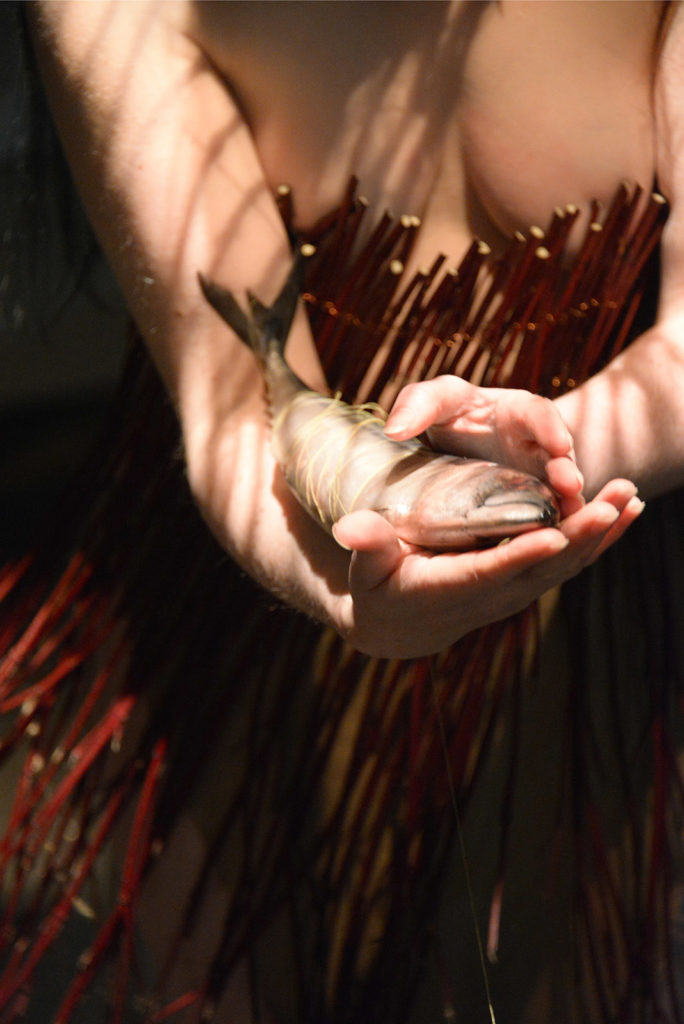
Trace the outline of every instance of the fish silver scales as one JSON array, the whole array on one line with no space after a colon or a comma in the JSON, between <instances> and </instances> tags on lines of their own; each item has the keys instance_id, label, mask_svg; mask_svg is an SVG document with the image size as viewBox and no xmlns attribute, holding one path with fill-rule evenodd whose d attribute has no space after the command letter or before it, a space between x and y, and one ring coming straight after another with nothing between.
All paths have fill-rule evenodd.
<instances>
[{"instance_id":1,"label":"fish silver scales","mask_svg":"<svg viewBox=\"0 0 684 1024\"><path fill-rule=\"evenodd\" d=\"M201 287L210 304L254 352L264 373L272 422L273 452L294 494L311 515L328 531L345 514L362 508L376 511L388 520L403 540L431 549L461 549L479 546L559 522L558 506L551 490L534 476L490 462L434 452L415 439L397 442L385 436L381 418L367 407L351 405L308 389L286 364L283 353L298 300L300 275L298 259L273 305L267 308L248 292L250 315L244 312L231 292L200 276Z\"/></svg>"}]
</instances>

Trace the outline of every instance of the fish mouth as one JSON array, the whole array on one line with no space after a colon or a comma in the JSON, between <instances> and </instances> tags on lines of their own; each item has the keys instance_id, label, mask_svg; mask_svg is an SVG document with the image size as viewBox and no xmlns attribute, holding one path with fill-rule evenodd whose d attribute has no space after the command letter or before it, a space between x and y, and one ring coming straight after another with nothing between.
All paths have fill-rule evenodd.
<instances>
[{"instance_id":1,"label":"fish mouth","mask_svg":"<svg viewBox=\"0 0 684 1024\"><path fill-rule=\"evenodd\" d=\"M553 527L559 522L560 516L558 505L551 491L541 485L538 489L522 488L518 489L502 488L491 493L475 507L469 510L465 518L467 528L479 537L502 536L511 536L542 527Z\"/></svg>"}]
</instances>

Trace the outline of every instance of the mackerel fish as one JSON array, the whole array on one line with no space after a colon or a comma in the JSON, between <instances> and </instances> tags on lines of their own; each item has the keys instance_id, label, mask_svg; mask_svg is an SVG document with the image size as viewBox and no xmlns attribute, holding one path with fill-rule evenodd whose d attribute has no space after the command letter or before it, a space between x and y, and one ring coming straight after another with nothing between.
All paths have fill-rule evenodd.
<instances>
[{"instance_id":1,"label":"mackerel fish","mask_svg":"<svg viewBox=\"0 0 684 1024\"><path fill-rule=\"evenodd\" d=\"M274 304L267 307L248 291L249 314L243 310L231 292L199 275L201 287L208 302L254 353L263 371L270 410L273 452L294 495L314 519L329 532L342 515L361 509L371 509L385 518L404 541L432 550L459 550L482 547L537 528L555 525L559 519L558 505L550 488L534 476L491 462L435 452L416 439L396 441L385 436L381 416L364 406L352 405L309 389L285 363L284 349L299 298L302 260L297 258Z\"/></svg>"}]
</instances>

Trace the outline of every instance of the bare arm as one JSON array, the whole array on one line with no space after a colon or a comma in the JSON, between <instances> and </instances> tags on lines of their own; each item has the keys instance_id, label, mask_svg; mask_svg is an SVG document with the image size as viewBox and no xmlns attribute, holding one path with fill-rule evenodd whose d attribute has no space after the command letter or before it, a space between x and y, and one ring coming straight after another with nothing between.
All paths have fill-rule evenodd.
<instances>
[{"instance_id":1,"label":"bare arm","mask_svg":"<svg viewBox=\"0 0 684 1024\"><path fill-rule=\"evenodd\" d=\"M287 241L262 174L252 138L228 89L186 29L186 4L91 2L39 3L34 9L39 54L68 155L97 232L180 414L191 485L203 514L222 543L253 576L294 605L331 624L363 651L389 656L412 656L439 650L472 629L519 610L545 590L576 573L624 530L639 512L632 485L616 481L601 497L569 517L560 530L542 530L487 552L437 556L402 545L385 522L372 514L342 527L339 540L355 551L352 556L312 523L289 492L271 454L261 382L252 357L210 311L197 286L198 269L237 292L248 286L268 301L276 291L288 262ZM307 359L308 330L300 317L288 355L300 373L311 380L313 362Z\"/></svg>"},{"instance_id":2,"label":"bare arm","mask_svg":"<svg viewBox=\"0 0 684 1024\"><path fill-rule=\"evenodd\" d=\"M566 394L556 403L574 438L578 464L583 474L587 496L595 494L605 481L618 473L633 479L644 497L652 497L684 484L684 319L661 317L656 326L640 338L602 372L574 392Z\"/></svg>"},{"instance_id":3,"label":"bare arm","mask_svg":"<svg viewBox=\"0 0 684 1024\"><path fill-rule=\"evenodd\" d=\"M312 530L284 491L273 501L274 471L264 416L261 380L251 355L218 321L196 285L199 269L239 290L250 287L267 297L275 291L289 260L287 239L265 183L246 127L227 90L184 29L185 4L91 3L40 4L36 15L41 62L71 165L96 229L181 417L192 486L214 532L245 565L277 591L294 572L290 557L297 559L299 577L306 577L310 561L279 545L277 562L269 557L262 537L306 530L311 561L324 557L331 562L330 573L344 581L344 558L325 537ZM311 592L311 608L321 612L317 588L326 586L312 567L310 577L302 580L302 593ZM232 467L230 474L217 472L216 462ZM306 343L306 330L300 321L297 338Z\"/></svg>"},{"instance_id":4,"label":"bare arm","mask_svg":"<svg viewBox=\"0 0 684 1024\"><path fill-rule=\"evenodd\" d=\"M647 497L662 493L684 484L684 13L680 5L669 28L661 54L655 85L656 150L659 185L671 202L671 213L663 235L659 309L656 324L598 375L574 392L563 396L556 404L574 437L578 463L584 475L587 494L592 494L613 475L625 475L637 482L641 494Z\"/></svg>"}]
</instances>

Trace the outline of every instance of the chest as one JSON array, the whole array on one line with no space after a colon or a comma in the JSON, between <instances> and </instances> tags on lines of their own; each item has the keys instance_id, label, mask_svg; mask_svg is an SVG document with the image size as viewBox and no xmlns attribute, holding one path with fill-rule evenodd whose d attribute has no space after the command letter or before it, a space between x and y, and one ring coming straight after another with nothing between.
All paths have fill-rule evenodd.
<instances>
[{"instance_id":1,"label":"chest","mask_svg":"<svg viewBox=\"0 0 684 1024\"><path fill-rule=\"evenodd\" d=\"M534 0L494 3L295 3L265 3L200 5L198 33L248 119L267 179L273 187L284 181L294 187L300 222L309 223L335 205L353 172L373 205L418 214L423 220L422 243L428 253L438 248L457 258L475 233L492 244L512 230L547 220L554 205L609 198L622 178L650 185L654 174L651 82L660 4Z\"/></svg>"}]
</instances>

